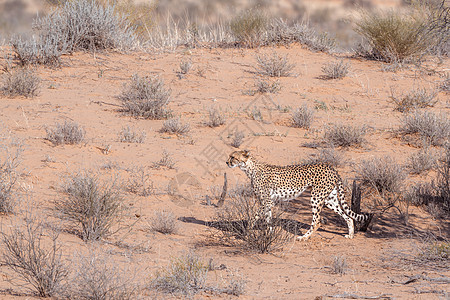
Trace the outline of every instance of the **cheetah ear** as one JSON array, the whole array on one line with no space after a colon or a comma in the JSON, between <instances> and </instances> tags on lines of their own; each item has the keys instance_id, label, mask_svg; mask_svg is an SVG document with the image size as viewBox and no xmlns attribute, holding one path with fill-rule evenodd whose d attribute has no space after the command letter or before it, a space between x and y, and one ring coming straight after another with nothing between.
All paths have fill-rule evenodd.
<instances>
[{"instance_id":1,"label":"cheetah ear","mask_svg":"<svg viewBox=\"0 0 450 300\"><path fill-rule=\"evenodd\" d=\"M244 157L248 158L250 154L248 150L243 150L243 153Z\"/></svg>"}]
</instances>

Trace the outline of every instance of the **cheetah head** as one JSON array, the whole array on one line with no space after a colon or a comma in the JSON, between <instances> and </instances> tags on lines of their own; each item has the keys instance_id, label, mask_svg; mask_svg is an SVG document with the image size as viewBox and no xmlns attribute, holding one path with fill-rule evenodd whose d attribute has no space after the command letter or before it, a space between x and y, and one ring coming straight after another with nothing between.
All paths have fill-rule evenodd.
<instances>
[{"instance_id":1,"label":"cheetah head","mask_svg":"<svg viewBox=\"0 0 450 300\"><path fill-rule=\"evenodd\" d=\"M229 166L227 167L233 168L237 166L238 166L242 169L244 169L246 168L246 164L249 159L250 155L249 151L245 150L240 150L242 151L235 151L231 153L226 163Z\"/></svg>"}]
</instances>

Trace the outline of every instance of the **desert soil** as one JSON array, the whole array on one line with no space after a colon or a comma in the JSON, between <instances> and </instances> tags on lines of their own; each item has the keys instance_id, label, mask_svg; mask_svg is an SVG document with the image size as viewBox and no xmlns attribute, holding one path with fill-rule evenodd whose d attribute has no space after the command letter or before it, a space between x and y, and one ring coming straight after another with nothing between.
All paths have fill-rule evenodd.
<instances>
[{"instance_id":1,"label":"desert soil","mask_svg":"<svg viewBox=\"0 0 450 300\"><path fill-rule=\"evenodd\" d=\"M449 224L432 218L427 212L415 207L409 207L409 221L407 226L397 210L391 209L376 217L367 233L358 232L353 240L344 239L347 230L335 214L326 209L323 213L327 221L308 242L292 240L282 250L269 254L260 254L238 247L221 246L219 241L211 242L211 229L204 223L214 219L217 207L206 205L205 195L211 195L211 188L222 188L224 171L228 176L229 187L249 182L241 170L227 168L225 161L234 148L230 146L230 135L237 129L246 133L241 149L248 149L260 160L280 165L301 162L319 151L307 145L321 140L325 126L340 123L368 128L367 141L363 146L340 149L344 162L338 169L342 177L350 183L355 177L354 167L364 159L389 156L402 165L418 148L394 135L393 131L400 126L402 113L395 111L389 96L392 88L399 93L419 87L433 88L441 78L436 74L423 74L406 68L393 72L383 71L383 63L351 58L345 54L337 55L351 64L349 75L341 80L324 80L322 66L338 58L332 55L312 52L296 45L287 48L237 49L181 49L173 53L156 54L143 52L124 53L78 53L63 57L64 66L56 69L39 67L35 70L42 80L39 95L33 98L0 98L0 117L4 141L13 138L19 139L24 146L20 168L21 199L17 214L0 216L3 229L24 219L25 213L36 216L55 228L63 225L52 215L52 201L62 196L61 187L66 177L78 171L97 172L105 181L115 178L125 188L134 171L140 168L148 174L154 189L152 194L144 197L122 190L130 209L123 223L131 226L110 237L109 242L87 243L69 233L62 232L59 237L65 257L69 260L93 247L106 254L117 264L130 267L139 279L139 284L146 285L156 270L167 265L170 259L192 249L205 261L221 267L209 273L209 282L220 285L233 275L247 280L243 299L327 299L334 295L369 297L382 296L398 299L440 299L448 297L449 284L421 279L405 284L411 276L422 275L431 278L450 277L448 265L421 263L418 253L425 235L431 233L450 238ZM183 137L159 132L164 121L138 119L121 114L118 96L134 74L145 76L161 76L171 92L169 107L182 122L190 124L191 131ZM254 88L256 55L273 51L286 56L295 65L292 76L279 78L281 89L279 93L249 95L245 92ZM85 128L87 139L83 144L55 146L46 139L46 129L66 120L75 121ZM166 235L149 231L149 223L155 211L162 209L173 212L177 218L177 234ZM312 126L309 130L291 127L291 112L304 104L317 108ZM25 289L11 284L12 272L1 266L0 288L3 292L1 298L29 298ZM309 200L306 196L290 203L295 213L289 216L303 224L302 233L308 228L311 218ZM125 125L147 133L144 143L125 143L118 141L118 133ZM210 107L218 108L226 115L226 123L214 129L205 125ZM441 91L435 106L430 111L449 114L449 96ZM162 157L166 150L175 162L175 169L154 168L153 164ZM331 267L336 256L344 258L348 267L345 274L334 274ZM193 68L181 78L177 74L181 60L192 60ZM430 180L435 174L408 177L405 187L415 182ZM145 290L144 297L154 298L176 297ZM212 295L205 292L194 296L200 298L234 298L228 295ZM374 199L367 196L362 204L364 211L372 209ZM253 109L260 110L263 120L253 120L250 115ZM4 56L11 50L3 46L0 64L5 65ZM448 70L450 66L448 59L437 69ZM175 188L175 193L168 193L168 187Z\"/></svg>"}]
</instances>

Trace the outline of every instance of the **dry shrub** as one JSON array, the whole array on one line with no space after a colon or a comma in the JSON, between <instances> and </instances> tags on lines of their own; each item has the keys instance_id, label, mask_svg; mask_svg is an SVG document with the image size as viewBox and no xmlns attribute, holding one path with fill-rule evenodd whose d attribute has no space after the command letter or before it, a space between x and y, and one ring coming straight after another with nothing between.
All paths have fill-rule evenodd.
<instances>
[{"instance_id":1,"label":"dry shrub","mask_svg":"<svg viewBox=\"0 0 450 300\"><path fill-rule=\"evenodd\" d=\"M255 90L252 92L257 93L265 94L268 93L278 93L281 89L280 81L278 80L274 81L270 81L265 79L258 78L255 83Z\"/></svg>"},{"instance_id":2,"label":"dry shrub","mask_svg":"<svg viewBox=\"0 0 450 300\"><path fill-rule=\"evenodd\" d=\"M129 126L125 126L127 127L122 127L121 131L118 134L118 139L120 142L129 143L143 143L145 140L146 136L146 132L143 130L139 132L136 131L136 129Z\"/></svg>"},{"instance_id":3,"label":"dry shrub","mask_svg":"<svg viewBox=\"0 0 450 300\"><path fill-rule=\"evenodd\" d=\"M172 212L164 210L157 210L159 211L155 211L154 215L151 220L150 222L150 226L151 230L159 232L165 234L173 234L176 232L177 228L176 218Z\"/></svg>"},{"instance_id":4,"label":"dry shrub","mask_svg":"<svg viewBox=\"0 0 450 300\"><path fill-rule=\"evenodd\" d=\"M158 161L153 163L153 167L157 169L162 168L160 167L165 167L169 169L174 169L175 163L171 155L165 149L163 152L162 158Z\"/></svg>"},{"instance_id":5,"label":"dry shrub","mask_svg":"<svg viewBox=\"0 0 450 300\"><path fill-rule=\"evenodd\" d=\"M403 181L406 177L403 167L397 163L389 155L381 158L373 158L361 161L355 168L358 177L363 185L374 189L384 198L394 194L398 194L401 190Z\"/></svg>"},{"instance_id":6,"label":"dry shrub","mask_svg":"<svg viewBox=\"0 0 450 300\"><path fill-rule=\"evenodd\" d=\"M287 77L292 75L291 71L295 66L295 64L290 64L287 56L281 56L274 52L273 51L271 55L265 54L260 55L256 55L257 65L256 71L258 74L265 75L272 77Z\"/></svg>"},{"instance_id":7,"label":"dry shrub","mask_svg":"<svg viewBox=\"0 0 450 300\"><path fill-rule=\"evenodd\" d=\"M338 167L342 164L343 156L342 158L342 153L338 152L335 148L320 148L318 153L310 156L306 161L305 163L309 164L322 163L327 164L334 167Z\"/></svg>"},{"instance_id":8,"label":"dry shrub","mask_svg":"<svg viewBox=\"0 0 450 300\"><path fill-rule=\"evenodd\" d=\"M32 70L23 68L21 68L11 72L7 72L3 81L3 84L0 88L3 95L10 97L20 96L29 97L35 97L38 93L41 80Z\"/></svg>"},{"instance_id":9,"label":"dry shrub","mask_svg":"<svg viewBox=\"0 0 450 300\"><path fill-rule=\"evenodd\" d=\"M432 169L436 164L437 158L435 154L430 147L423 147L418 151L410 155L408 159L408 163L407 165L410 170L410 173L415 174L419 174Z\"/></svg>"},{"instance_id":10,"label":"dry shrub","mask_svg":"<svg viewBox=\"0 0 450 300\"><path fill-rule=\"evenodd\" d=\"M12 280L13 284L20 287L24 287L36 293L40 297L53 297L63 290L63 286L68 273L67 267L63 264L60 244L57 240L58 237L56 233L50 234L44 232L44 225L32 219L27 219L24 229L16 225L12 226L10 232L1 232L1 241L3 245L3 249L0 264L12 270L17 277L17 280Z\"/></svg>"},{"instance_id":11,"label":"dry shrub","mask_svg":"<svg viewBox=\"0 0 450 300\"><path fill-rule=\"evenodd\" d=\"M282 219L283 212L275 208L273 211L273 218L269 227L262 215L257 221L256 217L260 212L260 202L256 197L248 195L245 189L236 191L229 193L230 197L222 208L218 211L214 221L210 225L218 229L214 234L219 241L227 245L239 246L262 253L269 253L283 248L293 237L291 231L297 232L296 224L292 221Z\"/></svg>"},{"instance_id":12,"label":"dry shrub","mask_svg":"<svg viewBox=\"0 0 450 300\"><path fill-rule=\"evenodd\" d=\"M70 287L65 292L67 299L92 300L117 300L136 299L138 290L138 286L134 281L135 273L128 268L123 268L118 265L116 261L109 257L96 251L91 250L88 254L84 255L77 252L73 262L75 266L71 281Z\"/></svg>"},{"instance_id":13,"label":"dry shrub","mask_svg":"<svg viewBox=\"0 0 450 300\"><path fill-rule=\"evenodd\" d=\"M325 79L341 79L345 77L348 74L350 65L341 59L335 62L332 62L327 64L322 67L322 71L323 71L325 75L324 76Z\"/></svg>"},{"instance_id":14,"label":"dry shrub","mask_svg":"<svg viewBox=\"0 0 450 300\"><path fill-rule=\"evenodd\" d=\"M133 74L130 82L124 85L124 89L118 97L122 103L122 112L131 115L136 118L141 117L147 119L165 119L171 115L171 113L167 106L170 100L170 90L165 88L163 79L157 76L153 77L141 77L137 74Z\"/></svg>"},{"instance_id":15,"label":"dry shrub","mask_svg":"<svg viewBox=\"0 0 450 300\"><path fill-rule=\"evenodd\" d=\"M292 120L292 125L293 127L309 129L313 120L315 111L314 109L311 109L305 104L303 105L293 112L291 122Z\"/></svg>"},{"instance_id":16,"label":"dry shrub","mask_svg":"<svg viewBox=\"0 0 450 300\"><path fill-rule=\"evenodd\" d=\"M7 143L1 143L0 146L0 214L8 214L13 213L17 204L16 198L18 194L17 187L17 181L19 178L18 168L21 162L21 155L23 151L23 145L19 141L11 140ZM2 135L0 138L5 141L9 138Z\"/></svg>"},{"instance_id":17,"label":"dry shrub","mask_svg":"<svg viewBox=\"0 0 450 300\"><path fill-rule=\"evenodd\" d=\"M324 141L328 144L334 146L346 147L355 146L359 147L366 142L365 137L364 137L368 129L364 126L355 126L340 124L335 124L332 126L326 126L324 134Z\"/></svg>"},{"instance_id":18,"label":"dry shrub","mask_svg":"<svg viewBox=\"0 0 450 300\"><path fill-rule=\"evenodd\" d=\"M347 261L345 256L334 256L333 259L333 261L331 265L331 269L334 274L337 274L342 275L346 273L348 269Z\"/></svg>"},{"instance_id":19,"label":"dry shrub","mask_svg":"<svg viewBox=\"0 0 450 300\"><path fill-rule=\"evenodd\" d=\"M395 96L393 90L391 90L391 94L390 99L396 105L395 110L402 112L408 112L415 109L422 108L430 107L434 106L437 102L436 97L438 92L434 91L429 91L424 88L420 88L415 90L410 91L407 95L402 95L399 97Z\"/></svg>"},{"instance_id":20,"label":"dry shrub","mask_svg":"<svg viewBox=\"0 0 450 300\"><path fill-rule=\"evenodd\" d=\"M187 134L190 130L190 124L188 123L182 123L180 117L175 117L177 118L172 118L165 121L164 122L162 127L159 131L159 132L179 135L183 135Z\"/></svg>"},{"instance_id":21,"label":"dry shrub","mask_svg":"<svg viewBox=\"0 0 450 300\"><path fill-rule=\"evenodd\" d=\"M240 131L236 130L233 135L232 137L231 146L235 148L239 148L243 142L243 141L245 137L245 133L242 131Z\"/></svg>"},{"instance_id":22,"label":"dry shrub","mask_svg":"<svg viewBox=\"0 0 450 300\"><path fill-rule=\"evenodd\" d=\"M200 260L200 257L192 252L189 252L176 258L172 258L167 268L161 270L156 273L151 283L151 287L163 292L170 293L178 293L186 295L192 295L204 289L208 271L208 265Z\"/></svg>"},{"instance_id":23,"label":"dry shrub","mask_svg":"<svg viewBox=\"0 0 450 300\"><path fill-rule=\"evenodd\" d=\"M262 12L255 10L248 10L235 17L231 20L230 25L231 32L237 41L241 46L251 48L260 46L264 43L263 34L266 29L268 25L268 19Z\"/></svg>"},{"instance_id":24,"label":"dry shrub","mask_svg":"<svg viewBox=\"0 0 450 300\"><path fill-rule=\"evenodd\" d=\"M54 201L54 210L57 217L67 222L69 231L76 233L82 240L87 241L100 240L111 235L114 227L117 227L121 219L126 208L124 204L124 200L117 187L116 179L111 182L102 182L97 175L87 172L81 172L70 177L63 187L64 196L59 199Z\"/></svg>"},{"instance_id":25,"label":"dry shrub","mask_svg":"<svg viewBox=\"0 0 450 300\"><path fill-rule=\"evenodd\" d=\"M215 107L210 107L208 110L208 120L206 121L206 125L210 127L217 127L221 125L225 124L226 120L225 114Z\"/></svg>"},{"instance_id":26,"label":"dry shrub","mask_svg":"<svg viewBox=\"0 0 450 300\"><path fill-rule=\"evenodd\" d=\"M437 115L432 112L416 110L403 116L401 120L403 123L397 132L402 136L414 135L420 139L434 146L440 146L448 140L450 136L450 122L446 114L441 114Z\"/></svg>"},{"instance_id":27,"label":"dry shrub","mask_svg":"<svg viewBox=\"0 0 450 300\"><path fill-rule=\"evenodd\" d=\"M154 193L154 189L153 182L151 179L151 175L142 167L138 167L131 170L130 178L129 178L126 189L130 192L136 194L140 196L146 197Z\"/></svg>"},{"instance_id":28,"label":"dry shrub","mask_svg":"<svg viewBox=\"0 0 450 300\"><path fill-rule=\"evenodd\" d=\"M443 157L438 161L437 168L437 177L430 183L420 183L412 186L405 196L405 200L409 203L418 206L422 206L432 215L436 218L448 218L450 214L450 144L446 144L445 151Z\"/></svg>"},{"instance_id":29,"label":"dry shrub","mask_svg":"<svg viewBox=\"0 0 450 300\"><path fill-rule=\"evenodd\" d=\"M81 127L75 122L70 121L66 121L62 124L60 123L56 123L55 128L46 128L46 132L47 134L46 139L53 143L55 145L68 144L72 145L73 144L78 144L84 141L85 137L85 130Z\"/></svg>"}]
</instances>

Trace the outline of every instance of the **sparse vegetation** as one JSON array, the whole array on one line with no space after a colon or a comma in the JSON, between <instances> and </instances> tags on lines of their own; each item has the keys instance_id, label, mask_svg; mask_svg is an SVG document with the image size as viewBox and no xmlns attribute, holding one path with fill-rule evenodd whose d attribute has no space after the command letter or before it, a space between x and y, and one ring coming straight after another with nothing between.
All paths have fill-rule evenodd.
<instances>
[{"instance_id":1,"label":"sparse vegetation","mask_svg":"<svg viewBox=\"0 0 450 300\"><path fill-rule=\"evenodd\" d=\"M132 193L145 197L151 195L154 191L153 181L151 180L151 176L143 167L139 167L131 170L130 178L129 178L127 186L127 190Z\"/></svg>"},{"instance_id":2,"label":"sparse vegetation","mask_svg":"<svg viewBox=\"0 0 450 300\"><path fill-rule=\"evenodd\" d=\"M192 62L189 60L183 59L180 63L180 68L178 72L180 79L186 75L191 70L192 66Z\"/></svg>"},{"instance_id":3,"label":"sparse vegetation","mask_svg":"<svg viewBox=\"0 0 450 300\"><path fill-rule=\"evenodd\" d=\"M334 256L333 261L331 267L332 272L335 274L337 274L342 275L346 273L348 268L346 258L345 256Z\"/></svg>"},{"instance_id":4,"label":"sparse vegetation","mask_svg":"<svg viewBox=\"0 0 450 300\"><path fill-rule=\"evenodd\" d=\"M151 220L150 222L150 226L151 230L159 232L165 234L172 234L176 232L177 228L176 218L172 212L164 210L158 210L160 211L155 211L154 215Z\"/></svg>"},{"instance_id":5,"label":"sparse vegetation","mask_svg":"<svg viewBox=\"0 0 450 300\"><path fill-rule=\"evenodd\" d=\"M58 235L55 233L49 234L43 231L44 225L33 219L28 219L23 229L16 225L12 226L10 232L1 232L1 241L3 245L3 249L0 264L12 270L17 277L16 285L27 288L41 297L52 297L57 295L63 288L68 272L68 268L63 264L61 248L61 244L57 240Z\"/></svg>"},{"instance_id":6,"label":"sparse vegetation","mask_svg":"<svg viewBox=\"0 0 450 300\"><path fill-rule=\"evenodd\" d=\"M85 137L85 130L81 127L75 122L70 121L66 121L63 123L56 123L55 128L46 128L46 132L47 134L46 139L53 143L55 145L67 144L71 145L74 144L78 144L84 141Z\"/></svg>"},{"instance_id":7,"label":"sparse vegetation","mask_svg":"<svg viewBox=\"0 0 450 300\"><path fill-rule=\"evenodd\" d=\"M304 104L292 113L292 126L296 127L301 128L309 129L313 120L315 111L314 110L314 109L309 108L308 105Z\"/></svg>"},{"instance_id":8,"label":"sparse vegetation","mask_svg":"<svg viewBox=\"0 0 450 300\"><path fill-rule=\"evenodd\" d=\"M401 120L402 124L398 130L398 134L405 138L412 136L414 136L418 139L434 146L439 146L449 139L450 135L450 122L446 114L435 115L433 112L416 110L403 116Z\"/></svg>"},{"instance_id":9,"label":"sparse vegetation","mask_svg":"<svg viewBox=\"0 0 450 300\"><path fill-rule=\"evenodd\" d=\"M340 124L333 124L335 125L325 127L324 137L324 141L328 144L337 147L347 147L354 146L358 147L362 146L362 144L366 142L365 137L364 137L368 129L364 126L355 126Z\"/></svg>"},{"instance_id":10,"label":"sparse vegetation","mask_svg":"<svg viewBox=\"0 0 450 300\"><path fill-rule=\"evenodd\" d=\"M163 152L162 158L158 161L153 164L153 167L157 169L161 167L165 167L169 169L174 169L175 163L173 160L171 155L165 150Z\"/></svg>"},{"instance_id":11,"label":"sparse vegetation","mask_svg":"<svg viewBox=\"0 0 450 300\"><path fill-rule=\"evenodd\" d=\"M39 90L40 83L40 79L32 70L24 68L20 68L15 70L7 72L4 76L3 84L0 89L1 93L6 96L11 97L20 96L29 97L33 97L37 95Z\"/></svg>"},{"instance_id":12,"label":"sparse vegetation","mask_svg":"<svg viewBox=\"0 0 450 300\"><path fill-rule=\"evenodd\" d=\"M243 131L240 131L236 130L233 135L232 137L231 146L235 148L239 148L241 145L245 137L245 135Z\"/></svg>"},{"instance_id":13,"label":"sparse vegetation","mask_svg":"<svg viewBox=\"0 0 450 300\"><path fill-rule=\"evenodd\" d=\"M206 121L206 125L210 127L217 127L221 125L225 124L226 120L224 113L215 107L210 107L208 110L208 120Z\"/></svg>"},{"instance_id":14,"label":"sparse vegetation","mask_svg":"<svg viewBox=\"0 0 450 300\"><path fill-rule=\"evenodd\" d=\"M395 96L393 90L391 90L391 94L390 98L395 105L395 110L402 112L408 112L415 109L422 108L431 107L435 105L437 101L436 99L437 93L434 91L429 91L425 88L419 89L414 90L410 91L407 95L402 95L399 97Z\"/></svg>"},{"instance_id":15,"label":"sparse vegetation","mask_svg":"<svg viewBox=\"0 0 450 300\"><path fill-rule=\"evenodd\" d=\"M143 143L145 140L146 136L146 132L144 131L136 132L136 129L133 128L129 126L125 126L127 127L122 127L121 131L118 134L118 139L120 142L129 143Z\"/></svg>"},{"instance_id":16,"label":"sparse vegetation","mask_svg":"<svg viewBox=\"0 0 450 300\"><path fill-rule=\"evenodd\" d=\"M237 41L241 46L251 48L261 46L264 42L262 36L268 25L268 18L261 12L257 10L248 10L234 17L230 23L231 32Z\"/></svg>"},{"instance_id":17,"label":"sparse vegetation","mask_svg":"<svg viewBox=\"0 0 450 300\"><path fill-rule=\"evenodd\" d=\"M208 272L208 265L200 260L198 256L192 252L189 252L171 260L167 268L161 270L156 273L151 283L152 287L160 291L168 293L178 293L186 295L192 295L205 288L205 284Z\"/></svg>"},{"instance_id":18,"label":"sparse vegetation","mask_svg":"<svg viewBox=\"0 0 450 300\"><path fill-rule=\"evenodd\" d=\"M324 76L325 79L341 79L348 75L349 69L349 63L347 63L342 60L337 60L339 61L329 63L323 66L322 69L325 75Z\"/></svg>"},{"instance_id":19,"label":"sparse vegetation","mask_svg":"<svg viewBox=\"0 0 450 300\"><path fill-rule=\"evenodd\" d=\"M253 120L261 122L263 121L263 116L260 109L258 107L254 106L253 107L251 110L252 111L247 111L248 116Z\"/></svg>"},{"instance_id":20,"label":"sparse vegetation","mask_svg":"<svg viewBox=\"0 0 450 300\"><path fill-rule=\"evenodd\" d=\"M397 195L401 192L403 180L407 177L403 167L397 163L389 155L381 158L373 158L361 161L355 168L356 173L362 184L377 191L383 198L387 198L391 195Z\"/></svg>"},{"instance_id":21,"label":"sparse vegetation","mask_svg":"<svg viewBox=\"0 0 450 300\"><path fill-rule=\"evenodd\" d=\"M408 159L408 167L410 171L410 173L415 174L420 174L424 172L432 169L436 164L437 159L436 156L430 147L423 147L418 151L410 155Z\"/></svg>"},{"instance_id":22,"label":"sparse vegetation","mask_svg":"<svg viewBox=\"0 0 450 300\"><path fill-rule=\"evenodd\" d=\"M256 55L257 65L256 71L258 74L265 75L272 77L286 77L294 75L291 72L295 65L290 63L287 56L281 56L274 52L273 51L271 55L265 54L260 55Z\"/></svg>"},{"instance_id":23,"label":"sparse vegetation","mask_svg":"<svg viewBox=\"0 0 450 300\"><path fill-rule=\"evenodd\" d=\"M343 159L342 154L333 148L320 148L318 153L314 155L311 155L306 161L306 163L324 163L330 165L334 167L337 167L341 165Z\"/></svg>"},{"instance_id":24,"label":"sparse vegetation","mask_svg":"<svg viewBox=\"0 0 450 300\"><path fill-rule=\"evenodd\" d=\"M436 218L447 218L450 214L450 144L445 144L445 151L443 157L438 161L437 168L437 175L435 180L430 183L420 183L415 185L406 193L405 198L407 202L417 206L422 206L432 215Z\"/></svg>"},{"instance_id":25,"label":"sparse vegetation","mask_svg":"<svg viewBox=\"0 0 450 300\"><path fill-rule=\"evenodd\" d=\"M97 175L86 172L81 172L70 177L62 188L65 195L54 201L54 207L55 215L68 223L68 230L75 233L84 241L91 241L100 240L113 234L113 228L117 226L121 219L125 210L124 201L117 187L115 180L110 183L105 183L101 181Z\"/></svg>"},{"instance_id":26,"label":"sparse vegetation","mask_svg":"<svg viewBox=\"0 0 450 300\"><path fill-rule=\"evenodd\" d=\"M281 89L280 81L278 80L274 81L270 81L263 78L258 78L255 83L255 92L263 94L270 93L278 93Z\"/></svg>"},{"instance_id":27,"label":"sparse vegetation","mask_svg":"<svg viewBox=\"0 0 450 300\"><path fill-rule=\"evenodd\" d=\"M212 225L218 229L216 237L220 242L227 245L240 246L262 253L273 252L283 248L293 237L292 233L297 233L296 223L282 218L282 212L274 208L273 217L271 224L267 224L262 215L258 220L254 217L260 213L260 207L259 200L244 189L232 192L222 208L220 208Z\"/></svg>"},{"instance_id":28,"label":"sparse vegetation","mask_svg":"<svg viewBox=\"0 0 450 300\"><path fill-rule=\"evenodd\" d=\"M111 258L97 252L90 251L87 255L78 254L76 260L72 263L76 266L70 286L65 293L69 299L78 299L82 300L95 299L99 300L103 299L120 300L135 299L138 291L138 287L134 280L135 280L133 272L130 268L122 268Z\"/></svg>"},{"instance_id":29,"label":"sparse vegetation","mask_svg":"<svg viewBox=\"0 0 450 300\"><path fill-rule=\"evenodd\" d=\"M17 181L19 178L18 168L21 162L22 144L11 142L7 143L0 143L0 214L8 214L13 213L17 203ZM8 140L8 138L2 135L1 139Z\"/></svg>"},{"instance_id":30,"label":"sparse vegetation","mask_svg":"<svg viewBox=\"0 0 450 300\"><path fill-rule=\"evenodd\" d=\"M131 115L136 118L141 117L147 119L165 119L169 117L171 113L167 106L170 100L170 91L164 85L164 81L158 76L147 78L149 77L140 77L138 74L132 75L131 82L124 85L124 89L119 97L122 103L122 111L127 114Z\"/></svg>"},{"instance_id":31,"label":"sparse vegetation","mask_svg":"<svg viewBox=\"0 0 450 300\"><path fill-rule=\"evenodd\" d=\"M182 123L180 117L175 117L164 121L162 128L159 131L162 133L166 133L179 135L183 135L187 134L190 130L190 124L188 123Z\"/></svg>"}]
</instances>

